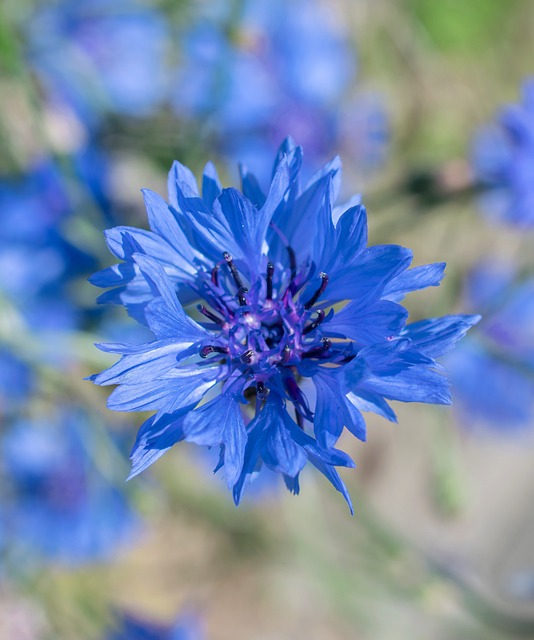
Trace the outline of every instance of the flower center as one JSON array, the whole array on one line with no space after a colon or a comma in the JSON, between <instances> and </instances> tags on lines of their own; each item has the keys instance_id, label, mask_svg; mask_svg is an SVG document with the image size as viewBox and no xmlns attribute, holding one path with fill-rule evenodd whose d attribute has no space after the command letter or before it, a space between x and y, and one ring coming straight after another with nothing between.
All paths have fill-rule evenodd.
<instances>
[{"instance_id":1,"label":"flower center","mask_svg":"<svg viewBox=\"0 0 534 640\"><path fill-rule=\"evenodd\" d=\"M289 270L280 266L280 277L275 285L275 265L270 260L266 266L265 275L251 284L250 289L246 287L231 255L227 252L223 252L223 260L213 268L210 277L205 279L201 292L211 309L202 304L196 308L213 324L209 327L218 333L212 343L202 346L199 353L202 358L224 355L232 362L233 367L263 382L284 367L292 367L303 359L328 357L331 341L318 335L317 329L326 317L324 309L312 309L327 288L328 278L325 273L320 274L321 283L310 298L302 302L301 295L308 279L304 273L298 273L295 255L292 249L288 248Z\"/></svg>"}]
</instances>

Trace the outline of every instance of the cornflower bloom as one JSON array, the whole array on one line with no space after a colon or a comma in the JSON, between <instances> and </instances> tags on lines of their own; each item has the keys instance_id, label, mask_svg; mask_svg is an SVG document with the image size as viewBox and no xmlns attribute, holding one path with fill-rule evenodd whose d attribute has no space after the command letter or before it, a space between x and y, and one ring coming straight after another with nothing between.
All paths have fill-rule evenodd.
<instances>
[{"instance_id":1,"label":"cornflower bloom","mask_svg":"<svg viewBox=\"0 0 534 640\"><path fill-rule=\"evenodd\" d=\"M474 169L480 181L488 188L482 199L482 206L488 214L503 221L525 228L534 227L534 78L530 78L524 82L522 90L522 102L518 104L508 105L500 111L497 123L487 126L480 131L475 140L473 158Z\"/></svg>"},{"instance_id":2,"label":"cornflower bloom","mask_svg":"<svg viewBox=\"0 0 534 640\"><path fill-rule=\"evenodd\" d=\"M2 479L2 506L0 516L0 528L3 534L3 544L28 561L52 560L69 566L111 557L122 544L132 539L138 524L129 500L123 491L113 484L95 464L87 450L92 426L87 415L78 409L65 408L56 415L33 421L19 420L10 425L0 440L0 475Z\"/></svg>"},{"instance_id":3,"label":"cornflower bloom","mask_svg":"<svg viewBox=\"0 0 534 640\"><path fill-rule=\"evenodd\" d=\"M483 311L484 319L473 333L448 357L446 362L456 393L456 409L462 425L468 428L481 426L492 429L503 436L518 433L531 426L534 414L534 279L532 275L521 278L517 266L499 264L494 262L477 264L466 280L465 294L466 306ZM479 383L483 377L484 384Z\"/></svg>"},{"instance_id":4,"label":"cornflower bloom","mask_svg":"<svg viewBox=\"0 0 534 640\"><path fill-rule=\"evenodd\" d=\"M435 358L443 354L478 320L477 316L450 316L422 321L406 326L407 312L399 303L407 292L439 284L446 266L442 263L408 269L413 252L397 245L367 246L366 212L358 197L344 207L334 207L340 184L340 160L336 158L323 167L303 189L299 180L303 151L288 138L278 151L269 192L265 196L254 176L242 167L242 193L234 188L222 189L212 164L206 166L201 197L193 173L176 161L169 174L169 204L152 191L144 191L151 231L122 226L107 231L109 249L124 262L94 275L92 283L112 288L100 300L121 303L155 333L155 341L141 346L118 344L98 345L101 350L121 354L119 363L89 379L100 385L119 385L109 397L108 407L120 411L157 410L141 427L132 452L132 476L138 474L180 440L221 449L217 469L224 467L227 482L238 504L247 483L264 466L282 474L290 491L299 492L299 473L309 461L351 502L335 466L355 466L349 456L334 447L345 427L361 440L365 440L365 421L360 411L372 411L394 421L396 416L385 399L449 404L449 384ZM197 321L186 314L179 300L199 299ZM305 390L306 380L315 387L314 404ZM250 416L242 405L250 403Z\"/></svg>"}]
</instances>

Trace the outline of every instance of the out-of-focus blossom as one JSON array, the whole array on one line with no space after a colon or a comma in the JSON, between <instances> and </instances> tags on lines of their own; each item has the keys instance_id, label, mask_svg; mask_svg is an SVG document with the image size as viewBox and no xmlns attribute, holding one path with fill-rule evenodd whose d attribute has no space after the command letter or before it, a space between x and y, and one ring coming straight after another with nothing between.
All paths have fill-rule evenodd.
<instances>
[{"instance_id":1,"label":"out-of-focus blossom","mask_svg":"<svg viewBox=\"0 0 534 640\"><path fill-rule=\"evenodd\" d=\"M446 359L455 392L456 405L462 424L473 427L480 423L505 433L534 423L534 277L517 283L515 270L501 265L484 263L476 267L468 279L466 296L471 305L482 311L483 319L477 329Z\"/></svg>"},{"instance_id":2,"label":"out-of-focus blossom","mask_svg":"<svg viewBox=\"0 0 534 640\"><path fill-rule=\"evenodd\" d=\"M169 39L168 27L163 17L155 10L135 0L119 0L113 3L102 0L63 0L43 7L32 16L27 33L28 58L43 86L45 94L49 100L68 104L83 122L90 126L97 123L102 113L115 112L130 116L147 116L160 106L167 94L167 78L165 66L165 57Z\"/></svg>"},{"instance_id":3,"label":"out-of-focus blossom","mask_svg":"<svg viewBox=\"0 0 534 640\"><path fill-rule=\"evenodd\" d=\"M201 196L191 171L175 161L169 176L169 204L152 191L144 191L151 232L123 226L107 231L108 247L124 262L94 275L93 284L115 288L103 295L105 300L122 303L152 330L157 340L143 345L110 344L98 346L104 351L121 354L121 360L109 369L90 378L99 385L118 385L108 400L109 408L120 411L158 410L141 427L132 454L132 476L142 471L180 440L218 448L228 484L238 504L246 485L263 465L283 475L288 489L298 493L300 472L309 461L352 503L335 466L354 466L350 457L334 447L345 427L362 441L367 437L362 411L373 411L393 421L396 417L386 400L449 404L449 383L435 359L451 349L479 317L451 315L406 325L408 311L398 303L411 291L439 285L445 268L443 262L409 269L413 252L397 245L368 246L366 209L360 203L335 206L341 180L339 157L322 167L305 187L300 184L302 149L287 139L278 152L269 193L263 194L254 175L243 171L241 191L222 188L213 165L206 165ZM186 314L175 293L190 291L201 301L197 322ZM316 400L312 407L301 383L306 379L315 386ZM241 406L251 400L251 414L246 418Z\"/></svg>"},{"instance_id":4,"label":"out-of-focus blossom","mask_svg":"<svg viewBox=\"0 0 534 640\"><path fill-rule=\"evenodd\" d=\"M137 616L127 613L120 615L116 623L116 628L105 636L105 640L204 640L205 636L201 628L201 625L197 617L189 615L181 615L172 625L164 625L142 619Z\"/></svg>"},{"instance_id":5,"label":"out-of-focus blossom","mask_svg":"<svg viewBox=\"0 0 534 640\"><path fill-rule=\"evenodd\" d=\"M136 519L123 491L119 489L92 458L91 443L97 443L89 417L80 410L63 408L53 415L35 420L18 420L5 431L0 442L0 470L2 477L2 504L0 510L0 522L4 537L4 543L27 559L48 559L67 564L71 564L107 558L116 553L118 546L131 538L135 530Z\"/></svg>"},{"instance_id":6,"label":"out-of-focus blossom","mask_svg":"<svg viewBox=\"0 0 534 640\"><path fill-rule=\"evenodd\" d=\"M0 345L0 418L4 418L13 414L20 410L24 405L33 389L35 384L34 375L30 367L13 353L13 351L6 345Z\"/></svg>"},{"instance_id":7,"label":"out-of-focus blossom","mask_svg":"<svg viewBox=\"0 0 534 640\"><path fill-rule=\"evenodd\" d=\"M177 115L182 118L198 117L214 135L216 144L224 155L245 163L267 181L271 156L282 139L291 134L300 140L313 163L323 161L340 147L348 157L355 158L359 167L376 163L377 157L383 155L387 133L385 110L378 98L368 100L363 92L358 99L351 91L356 69L356 57L347 25L333 6L320 0L290 2L255 0L244 3L241 17L216 16L210 20L203 18L183 35L183 55L175 83L174 104Z\"/></svg>"},{"instance_id":8,"label":"out-of-focus blossom","mask_svg":"<svg viewBox=\"0 0 534 640\"><path fill-rule=\"evenodd\" d=\"M73 211L62 176L55 165L49 161L42 161L21 177L0 178L0 208L2 212L2 232L0 236L0 294L11 301L29 324L40 329L69 329L78 322L80 313L68 296L67 285L75 277L94 268L95 260L68 241L60 230Z\"/></svg>"},{"instance_id":9,"label":"out-of-focus blossom","mask_svg":"<svg viewBox=\"0 0 534 640\"><path fill-rule=\"evenodd\" d=\"M509 105L500 112L497 123L481 130L475 140L473 158L474 167L479 179L484 183L488 190L481 199L481 206L489 215L520 227L534 227L534 77L524 82L522 103Z\"/></svg>"}]
</instances>

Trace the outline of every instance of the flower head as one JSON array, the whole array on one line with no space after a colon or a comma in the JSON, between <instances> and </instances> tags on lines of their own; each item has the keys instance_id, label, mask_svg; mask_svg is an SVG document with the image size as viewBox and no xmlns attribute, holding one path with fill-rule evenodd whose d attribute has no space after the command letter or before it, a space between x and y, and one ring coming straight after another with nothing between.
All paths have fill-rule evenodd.
<instances>
[{"instance_id":1,"label":"flower head","mask_svg":"<svg viewBox=\"0 0 534 640\"><path fill-rule=\"evenodd\" d=\"M340 180L340 161L336 158L321 169L304 188L298 180L303 151L289 139L284 142L276 159L270 190L265 196L254 176L242 167L242 190L222 189L212 164L204 171L202 197L190 170L175 162L169 177L169 203L150 191L144 191L151 231L120 226L107 232L109 248L124 262L94 275L92 283L113 288L100 299L120 303L154 332L156 341L135 347L122 344L100 345L102 349L123 355L119 363L90 379L101 385L118 384L107 405L117 411L158 410L142 426L132 452L132 476L140 472L181 439L221 449L220 463L237 504L249 479L264 465L283 475L289 489L298 493L300 472L308 461L320 470L351 503L335 466L353 466L352 460L334 446L345 427L361 440L365 440L365 423L361 411L373 411L395 421L395 415L385 399L449 404L448 383L434 359L444 353L479 319L474 316L449 316L406 325L407 311L398 303L407 292L440 284L445 264L435 264L409 269L412 251L396 245L367 246L366 212L358 197L344 207L334 207ZM185 303L199 299L196 320L186 314L178 298Z\"/></svg>"},{"instance_id":2,"label":"flower head","mask_svg":"<svg viewBox=\"0 0 534 640\"><path fill-rule=\"evenodd\" d=\"M469 275L466 284L466 305L480 309L484 315L484 320L462 345L447 357L447 364L453 384L456 389L457 407L462 425L470 427L481 425L509 435L531 425L534 407L534 277L519 278L518 268L493 262L478 264ZM483 377L484 384L479 383Z\"/></svg>"},{"instance_id":3,"label":"flower head","mask_svg":"<svg viewBox=\"0 0 534 640\"><path fill-rule=\"evenodd\" d=\"M474 168L480 179L489 189L483 198L482 205L488 213L507 222L523 227L534 227L534 78L530 78L523 84L523 99L521 104L509 105L502 110L496 125L488 126L479 133L475 141L474 154Z\"/></svg>"},{"instance_id":4,"label":"flower head","mask_svg":"<svg viewBox=\"0 0 534 640\"><path fill-rule=\"evenodd\" d=\"M4 433L0 445L0 473L2 477L2 506L0 522L4 544L18 551L27 559L48 559L70 565L110 556L122 543L131 538L136 526L136 518L126 496L96 467L87 450L91 430L88 417L81 410L65 409L57 415L36 421L18 420Z\"/></svg>"}]
</instances>

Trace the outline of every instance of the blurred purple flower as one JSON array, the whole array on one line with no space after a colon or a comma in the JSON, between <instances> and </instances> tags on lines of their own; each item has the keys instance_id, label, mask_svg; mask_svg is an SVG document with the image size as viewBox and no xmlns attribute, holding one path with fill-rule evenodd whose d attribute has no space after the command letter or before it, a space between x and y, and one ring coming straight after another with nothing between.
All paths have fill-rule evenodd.
<instances>
[{"instance_id":1,"label":"blurred purple flower","mask_svg":"<svg viewBox=\"0 0 534 640\"><path fill-rule=\"evenodd\" d=\"M313 164L324 160L341 148L361 166L375 164L378 156L383 157L388 135L385 111L379 99L367 100L363 111L358 96L351 96L351 85L355 79L356 55L349 37L349 30L332 7L317 0L291 2L245 1L241 16L229 18L218 14L210 19L204 17L183 34L183 58L177 72L174 106L178 116L187 119L199 117L213 135L219 150L233 161L237 159L248 164L265 183L268 179L271 157L282 139L290 134L300 140Z\"/></svg>"},{"instance_id":2,"label":"blurred purple flower","mask_svg":"<svg viewBox=\"0 0 534 640\"><path fill-rule=\"evenodd\" d=\"M149 116L167 96L165 57L169 39L168 27L163 17L155 10L134 0L121 0L111 3L100 0L63 0L42 8L32 18L27 34L29 60L39 77L49 99L66 103L76 112L83 122L91 126L97 123L102 112L111 111L130 116Z\"/></svg>"},{"instance_id":3,"label":"blurred purple flower","mask_svg":"<svg viewBox=\"0 0 534 640\"><path fill-rule=\"evenodd\" d=\"M488 189L481 199L481 206L490 216L521 227L534 227L534 77L525 81L522 91L522 103L509 105L502 109L495 124L484 127L475 138L473 154L473 165L478 178Z\"/></svg>"},{"instance_id":4,"label":"blurred purple flower","mask_svg":"<svg viewBox=\"0 0 534 640\"><path fill-rule=\"evenodd\" d=\"M23 176L0 178L0 207L2 211L2 233L0 237L0 293L13 303L30 325L42 329L66 329L76 325L80 317L79 311L69 299L67 285L74 278L95 267L95 260L68 241L61 232L62 225L72 213L72 205L68 197L64 180L56 166L50 161L41 161Z\"/></svg>"},{"instance_id":5,"label":"blurred purple flower","mask_svg":"<svg viewBox=\"0 0 534 640\"><path fill-rule=\"evenodd\" d=\"M59 415L38 420L19 420L5 432L0 443L0 469L2 476L2 489L1 528L4 533L4 544L21 553L27 559L51 559L67 564L72 564L105 558L114 553L119 545L131 538L135 529L136 519L122 490L112 484L91 457L88 447L94 437L89 417L80 410L64 408Z\"/></svg>"},{"instance_id":6,"label":"blurred purple flower","mask_svg":"<svg viewBox=\"0 0 534 640\"><path fill-rule=\"evenodd\" d=\"M506 266L484 263L474 269L467 281L466 296L472 307L482 311L483 318L479 325L446 360L455 393L455 407L460 415L461 422L468 426L473 426L480 422L505 433L531 424L534 418L534 279L530 277L518 283L516 270Z\"/></svg>"}]
</instances>

